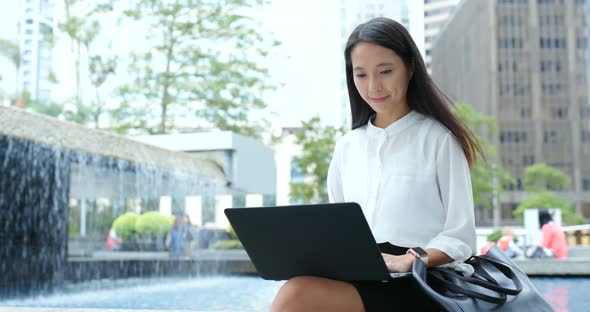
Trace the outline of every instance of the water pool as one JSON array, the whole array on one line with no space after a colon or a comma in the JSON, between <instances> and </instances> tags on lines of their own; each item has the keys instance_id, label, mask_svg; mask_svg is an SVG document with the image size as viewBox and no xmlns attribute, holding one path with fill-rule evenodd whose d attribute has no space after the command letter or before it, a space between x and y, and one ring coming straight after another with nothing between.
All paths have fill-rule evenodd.
<instances>
[{"instance_id":1,"label":"water pool","mask_svg":"<svg viewBox=\"0 0 590 312\"><path fill-rule=\"evenodd\" d=\"M129 309L140 309L216 311L267 311L273 298L280 287L285 282L266 281L256 277L213 277L209 278L179 279L132 279L120 281L101 281L67 286L62 293L30 298L22 298L0 302L0 306L76 308ZM557 312L571 311L586 311L590 304L590 296L586 293L590 287L590 278L536 278L532 280Z\"/></svg>"}]
</instances>

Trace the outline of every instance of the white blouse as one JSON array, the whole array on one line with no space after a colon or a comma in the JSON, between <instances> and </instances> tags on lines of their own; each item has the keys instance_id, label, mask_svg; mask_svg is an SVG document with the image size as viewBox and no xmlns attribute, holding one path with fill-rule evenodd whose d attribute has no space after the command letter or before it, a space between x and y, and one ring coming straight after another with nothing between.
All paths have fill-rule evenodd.
<instances>
[{"instance_id":1,"label":"white blouse","mask_svg":"<svg viewBox=\"0 0 590 312\"><path fill-rule=\"evenodd\" d=\"M410 247L436 248L457 261L464 261L474 254L476 247L476 239L472 191L469 166L462 149L450 131L437 122L415 111L411 112L384 129L376 127L369 121L367 125L351 131L337 141L328 174L328 190L330 202L355 202L360 204L377 243L388 242L397 246Z\"/></svg>"}]
</instances>

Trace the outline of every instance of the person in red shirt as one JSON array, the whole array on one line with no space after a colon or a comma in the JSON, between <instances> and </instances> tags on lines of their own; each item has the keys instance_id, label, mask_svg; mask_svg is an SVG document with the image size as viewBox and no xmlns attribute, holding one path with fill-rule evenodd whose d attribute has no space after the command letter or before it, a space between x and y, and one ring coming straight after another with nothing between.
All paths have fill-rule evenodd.
<instances>
[{"instance_id":1,"label":"person in red shirt","mask_svg":"<svg viewBox=\"0 0 590 312\"><path fill-rule=\"evenodd\" d=\"M555 258L562 259L567 258L567 243L566 236L563 230L560 225L554 222L552 216L547 210L544 209L539 211L538 217L542 233L542 238L538 245L545 248L549 249L555 254Z\"/></svg>"}]
</instances>

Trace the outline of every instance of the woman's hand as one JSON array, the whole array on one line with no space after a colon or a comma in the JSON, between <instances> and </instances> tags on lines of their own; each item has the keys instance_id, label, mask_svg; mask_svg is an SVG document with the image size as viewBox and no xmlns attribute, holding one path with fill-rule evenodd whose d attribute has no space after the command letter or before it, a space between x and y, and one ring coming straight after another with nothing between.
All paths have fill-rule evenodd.
<instances>
[{"instance_id":1,"label":"woman's hand","mask_svg":"<svg viewBox=\"0 0 590 312\"><path fill-rule=\"evenodd\" d=\"M408 272L411 270L413 262L417 258L410 254L398 256L382 253L384 260L389 272Z\"/></svg>"}]
</instances>

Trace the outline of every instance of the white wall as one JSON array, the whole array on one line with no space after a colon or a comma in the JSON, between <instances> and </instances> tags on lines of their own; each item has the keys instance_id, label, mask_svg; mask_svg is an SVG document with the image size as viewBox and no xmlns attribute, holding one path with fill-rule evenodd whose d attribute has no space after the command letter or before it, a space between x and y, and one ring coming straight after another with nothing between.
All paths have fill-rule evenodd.
<instances>
[{"instance_id":1,"label":"white wall","mask_svg":"<svg viewBox=\"0 0 590 312\"><path fill-rule=\"evenodd\" d=\"M233 158L234 182L233 186L246 193L275 194L276 190L276 171L274 151L268 147L258 142L244 136L232 134Z\"/></svg>"}]
</instances>

